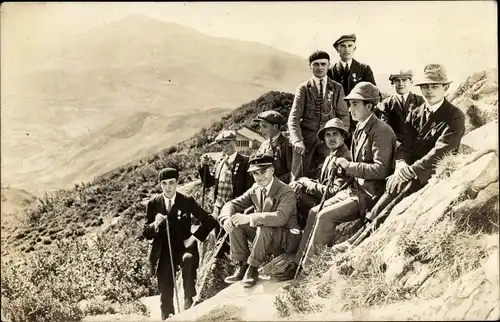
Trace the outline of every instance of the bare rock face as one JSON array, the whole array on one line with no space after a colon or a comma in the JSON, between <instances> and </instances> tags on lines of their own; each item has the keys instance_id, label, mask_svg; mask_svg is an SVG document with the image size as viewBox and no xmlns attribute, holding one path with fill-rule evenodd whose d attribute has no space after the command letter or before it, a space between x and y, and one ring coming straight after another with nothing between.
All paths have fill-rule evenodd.
<instances>
[{"instance_id":1,"label":"bare rock face","mask_svg":"<svg viewBox=\"0 0 500 322\"><path fill-rule=\"evenodd\" d=\"M493 121L472 131L468 133L462 138L461 143L463 145L474 150L493 149L498 149L498 121Z\"/></svg>"}]
</instances>

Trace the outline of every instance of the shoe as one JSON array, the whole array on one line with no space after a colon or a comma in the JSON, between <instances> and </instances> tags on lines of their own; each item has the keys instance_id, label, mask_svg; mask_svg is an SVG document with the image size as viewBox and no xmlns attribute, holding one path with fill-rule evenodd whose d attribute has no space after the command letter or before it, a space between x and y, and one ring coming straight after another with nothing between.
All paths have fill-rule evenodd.
<instances>
[{"instance_id":1,"label":"shoe","mask_svg":"<svg viewBox=\"0 0 500 322\"><path fill-rule=\"evenodd\" d=\"M252 287L257 283L259 276L258 267L257 267L250 265L249 265L247 270L245 274L242 282L244 287L247 288Z\"/></svg>"},{"instance_id":2,"label":"shoe","mask_svg":"<svg viewBox=\"0 0 500 322\"><path fill-rule=\"evenodd\" d=\"M279 281L286 281L294 279L296 273L298 268L298 264L294 262L292 262L287 265L282 273L276 275L275 278Z\"/></svg>"},{"instance_id":3,"label":"shoe","mask_svg":"<svg viewBox=\"0 0 500 322\"><path fill-rule=\"evenodd\" d=\"M239 262L235 272L234 274L225 278L225 283L232 284L236 282L241 281L245 275L245 271L246 272L249 265L244 262Z\"/></svg>"},{"instance_id":4,"label":"shoe","mask_svg":"<svg viewBox=\"0 0 500 322\"><path fill-rule=\"evenodd\" d=\"M184 299L184 310L188 310L193 305L193 301L192 297L187 297L185 298Z\"/></svg>"}]
</instances>

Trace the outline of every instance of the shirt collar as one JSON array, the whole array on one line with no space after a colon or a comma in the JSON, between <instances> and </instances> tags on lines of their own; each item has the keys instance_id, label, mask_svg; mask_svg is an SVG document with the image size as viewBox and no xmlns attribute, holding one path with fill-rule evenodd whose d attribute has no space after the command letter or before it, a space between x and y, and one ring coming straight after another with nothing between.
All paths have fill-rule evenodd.
<instances>
[{"instance_id":1,"label":"shirt collar","mask_svg":"<svg viewBox=\"0 0 500 322\"><path fill-rule=\"evenodd\" d=\"M268 195L274 181L274 177L273 177L269 184L265 187L263 188L266 189L266 195Z\"/></svg>"},{"instance_id":2,"label":"shirt collar","mask_svg":"<svg viewBox=\"0 0 500 322\"><path fill-rule=\"evenodd\" d=\"M176 195L176 191L171 199L167 198L165 194L163 194L164 199L166 203L166 205L168 205L168 201L170 200L172 201L172 205L171 203L172 207L175 203Z\"/></svg>"},{"instance_id":3,"label":"shirt collar","mask_svg":"<svg viewBox=\"0 0 500 322\"><path fill-rule=\"evenodd\" d=\"M402 95L404 98L405 102L406 102L410 93L410 91L409 91ZM398 97L402 96L398 94Z\"/></svg>"},{"instance_id":4,"label":"shirt collar","mask_svg":"<svg viewBox=\"0 0 500 322\"><path fill-rule=\"evenodd\" d=\"M319 78L315 76L312 77L312 79L315 83L318 87L319 85L320 80L323 80L323 86L325 86L327 81L328 76L326 74L323 78Z\"/></svg>"},{"instance_id":5,"label":"shirt collar","mask_svg":"<svg viewBox=\"0 0 500 322\"><path fill-rule=\"evenodd\" d=\"M340 59L340 63L341 63L343 68L347 67L346 66L346 64L348 64L350 68L352 65L352 59L348 60L350 61L345 62L341 60Z\"/></svg>"},{"instance_id":6,"label":"shirt collar","mask_svg":"<svg viewBox=\"0 0 500 322\"><path fill-rule=\"evenodd\" d=\"M235 152L228 157L227 160L229 163L232 163L235 159L237 152L237 151Z\"/></svg>"},{"instance_id":7,"label":"shirt collar","mask_svg":"<svg viewBox=\"0 0 500 322\"><path fill-rule=\"evenodd\" d=\"M427 110L428 108L432 113L436 112L439 107L443 104L444 100L444 97L442 100L437 103L433 105L430 105L430 106L426 103Z\"/></svg>"},{"instance_id":8,"label":"shirt collar","mask_svg":"<svg viewBox=\"0 0 500 322\"><path fill-rule=\"evenodd\" d=\"M363 129L371 118L373 117L373 112L368 118L361 122L358 122L356 129L357 128L358 129Z\"/></svg>"},{"instance_id":9,"label":"shirt collar","mask_svg":"<svg viewBox=\"0 0 500 322\"><path fill-rule=\"evenodd\" d=\"M270 139L272 143L275 143L278 139L281 133L279 133Z\"/></svg>"}]
</instances>

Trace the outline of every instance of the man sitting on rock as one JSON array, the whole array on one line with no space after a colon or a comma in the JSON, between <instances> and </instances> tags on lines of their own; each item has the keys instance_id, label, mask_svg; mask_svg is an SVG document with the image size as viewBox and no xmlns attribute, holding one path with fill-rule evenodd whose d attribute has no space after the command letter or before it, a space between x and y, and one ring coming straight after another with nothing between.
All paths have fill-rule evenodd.
<instances>
[{"instance_id":1,"label":"man sitting on rock","mask_svg":"<svg viewBox=\"0 0 500 322\"><path fill-rule=\"evenodd\" d=\"M288 138L283 135L280 128L284 121L283 116L279 113L275 111L265 111L258 114L254 121L258 122L261 134L268 140L263 142L257 151L257 153L262 153L269 152L274 155L275 160L274 165L276 173L275 174L278 178L285 183L290 183L292 160L292 147Z\"/></svg>"},{"instance_id":2,"label":"man sitting on rock","mask_svg":"<svg viewBox=\"0 0 500 322\"><path fill-rule=\"evenodd\" d=\"M325 196L325 200L329 199L335 195L344 184L346 180L345 176L340 175L336 172L337 168L334 162L336 158L344 158L350 161L352 160L348 147L343 143L349 134L345 126L341 120L337 118L333 118L327 122L323 128L318 131L317 137L326 144L330 151L329 156L325 159L320 172L319 180L314 180L306 177L302 177L290 184L296 193L299 218L299 225L304 228L308 214L311 208L319 204L323 196ZM335 182L327 189L330 177Z\"/></svg>"},{"instance_id":3,"label":"man sitting on rock","mask_svg":"<svg viewBox=\"0 0 500 322\"><path fill-rule=\"evenodd\" d=\"M437 162L447 154L458 150L461 139L465 131L465 117L463 112L446 100L445 93L448 89L450 84L443 66L439 64L428 64L424 70L424 74L416 84L421 89L425 102L410 112L406 121L405 132L396 154L396 172L388 178L386 190L380 200L366 216L367 221L374 220L383 210L386 218L389 214L391 209L386 208L394 198L401 199L419 190L426 185L436 170ZM340 251L344 251L351 246L358 234L336 247ZM384 220L380 217L379 222Z\"/></svg>"},{"instance_id":4,"label":"man sitting on rock","mask_svg":"<svg viewBox=\"0 0 500 322\"><path fill-rule=\"evenodd\" d=\"M335 165L344 169L346 174L355 178L351 185L340 191L332 198L326 201L323 208L320 212L318 206L312 208L309 213L301 242L293 262L286 267L283 273L278 276L279 281L293 279L301 263L302 256L304 256L302 261L306 266L316 252L319 245L330 245L335 239L334 232L337 224L350 221L364 217L366 210L370 208L383 193L385 184L385 178L391 174L393 169L396 140L395 134L389 126L374 115L374 110L379 100L379 91L376 86L368 82L360 82L353 89L349 95L344 98L349 104L349 110L353 118L357 123L351 148L353 162L345 158L335 158Z\"/></svg>"},{"instance_id":5,"label":"man sitting on rock","mask_svg":"<svg viewBox=\"0 0 500 322\"><path fill-rule=\"evenodd\" d=\"M231 260L238 262L235 273L225 279L226 283L234 283L242 280L244 287L251 287L256 284L259 274L258 269L268 254L278 254L283 252L294 253L300 240L300 231L297 223L295 197L293 189L274 176L275 169L273 165L274 157L268 153L264 154L255 154L250 160L250 166L248 170L253 176L256 183L246 192L241 196L225 204L220 213L219 221L229 235L231 255ZM253 206L255 213L243 214L244 211ZM249 248L248 241L252 241L252 249Z\"/></svg>"},{"instance_id":6,"label":"man sitting on rock","mask_svg":"<svg viewBox=\"0 0 500 322\"><path fill-rule=\"evenodd\" d=\"M148 202L146 213L147 219L143 229L143 236L147 239L153 239L149 252L149 258L152 275L157 276L160 295L160 301L162 320L167 319L170 315L175 313L173 304L174 276L178 266L182 265L182 274L184 293L184 309L189 309L193 302L193 298L196 294L195 284L199 258L197 240L204 241L212 229L217 226L217 221L201 208L192 197L188 197L176 191L179 173L176 169L166 168L159 172L158 177L163 193L154 197ZM195 232L191 234L191 216L196 217L201 224Z\"/></svg>"}]
</instances>

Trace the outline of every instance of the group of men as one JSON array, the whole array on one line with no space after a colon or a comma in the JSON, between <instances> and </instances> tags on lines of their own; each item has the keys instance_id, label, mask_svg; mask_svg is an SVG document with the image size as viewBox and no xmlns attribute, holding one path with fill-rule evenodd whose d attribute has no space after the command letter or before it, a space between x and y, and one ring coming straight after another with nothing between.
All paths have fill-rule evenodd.
<instances>
[{"instance_id":1,"label":"group of men","mask_svg":"<svg viewBox=\"0 0 500 322\"><path fill-rule=\"evenodd\" d=\"M331 65L329 54L323 51L316 51L308 58L313 77L298 86L287 122L289 137L283 136L284 117L275 111L264 111L256 117L261 132L267 139L250 158L237 153L234 132L223 130L214 141L222 147L222 158L207 172L210 161L206 156L201 159L200 175L205 187L214 186L214 209L210 215L192 199L175 192L174 186L178 173L173 169L162 170L158 177L164 193L148 202L144 236L154 240L150 258L160 289L162 314L164 318L173 313L172 284L172 269L182 265L186 309L192 305L198 258L196 240L203 241L213 229L229 234L230 259L236 262L236 271L225 279L226 283L242 282L244 287L252 287L259 279L258 268L269 254L292 253L295 259L275 278L282 280L294 279L302 266L307 266L316 253L319 246L335 244L335 228L337 224L358 219L372 221L395 198L402 198L421 189L434 173L438 159L457 150L465 130L465 118L462 112L444 98L450 84L443 66L439 64L428 64L414 84L420 87L423 96L410 92L410 88L414 81L412 71L404 70L391 74L389 79L396 93L380 103L381 96L369 66L352 59L356 46L356 35L342 35L333 45L340 57L340 62ZM188 222L191 214L199 219L201 226L191 234ZM169 231L171 252L166 251L164 231ZM349 241L343 245L349 247Z\"/></svg>"}]
</instances>

